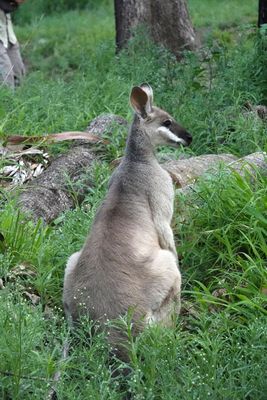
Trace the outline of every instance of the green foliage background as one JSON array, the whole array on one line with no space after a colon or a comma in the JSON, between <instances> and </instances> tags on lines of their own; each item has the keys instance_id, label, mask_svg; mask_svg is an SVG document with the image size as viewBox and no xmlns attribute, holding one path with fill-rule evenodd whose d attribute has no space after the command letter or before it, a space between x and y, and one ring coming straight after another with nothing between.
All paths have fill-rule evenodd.
<instances>
[{"instance_id":1,"label":"green foliage background","mask_svg":"<svg viewBox=\"0 0 267 400\"><path fill-rule=\"evenodd\" d=\"M58 1L50 0L27 0L18 10L14 15L14 19L17 24L24 25L30 23L35 20L53 14L61 14L69 10L92 10L100 7L106 5L112 5L112 0L56 0Z\"/></svg>"}]
</instances>

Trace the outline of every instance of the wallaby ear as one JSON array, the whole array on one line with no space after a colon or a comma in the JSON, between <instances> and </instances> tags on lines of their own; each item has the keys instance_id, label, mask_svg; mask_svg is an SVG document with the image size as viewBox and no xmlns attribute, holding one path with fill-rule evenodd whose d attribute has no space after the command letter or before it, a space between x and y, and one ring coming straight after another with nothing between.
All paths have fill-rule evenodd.
<instances>
[{"instance_id":1,"label":"wallaby ear","mask_svg":"<svg viewBox=\"0 0 267 400\"><path fill-rule=\"evenodd\" d=\"M150 98L150 93L148 88L150 88L152 92L152 99L153 97L153 92L149 85L142 87L141 86L137 86L133 87L132 92L131 90L130 101L132 106L136 113L142 117L142 118L146 118L148 113L152 112L152 106Z\"/></svg>"},{"instance_id":2,"label":"wallaby ear","mask_svg":"<svg viewBox=\"0 0 267 400\"><path fill-rule=\"evenodd\" d=\"M147 83L142 83L140 86L146 93L148 95L149 101L150 112L152 111L153 101L153 90L151 86Z\"/></svg>"}]
</instances>

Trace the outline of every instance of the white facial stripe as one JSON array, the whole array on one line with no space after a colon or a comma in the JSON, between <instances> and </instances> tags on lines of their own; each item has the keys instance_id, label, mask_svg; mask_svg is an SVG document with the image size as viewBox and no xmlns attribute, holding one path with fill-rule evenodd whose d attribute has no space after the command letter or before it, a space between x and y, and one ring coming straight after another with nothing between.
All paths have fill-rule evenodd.
<instances>
[{"instance_id":1,"label":"white facial stripe","mask_svg":"<svg viewBox=\"0 0 267 400\"><path fill-rule=\"evenodd\" d=\"M182 143L180 144L186 145L186 143L183 139L178 137L171 132L167 127L161 127L157 129L157 133L158 131L165 138L177 143Z\"/></svg>"}]
</instances>

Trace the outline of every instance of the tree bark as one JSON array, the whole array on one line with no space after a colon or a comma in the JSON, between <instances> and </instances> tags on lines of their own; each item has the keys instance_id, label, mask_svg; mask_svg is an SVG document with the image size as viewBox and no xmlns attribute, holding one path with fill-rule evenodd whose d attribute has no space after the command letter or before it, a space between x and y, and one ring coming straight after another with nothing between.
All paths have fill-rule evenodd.
<instances>
[{"instance_id":1,"label":"tree bark","mask_svg":"<svg viewBox=\"0 0 267 400\"><path fill-rule=\"evenodd\" d=\"M267 23L267 0L259 0L258 18L258 27L261 27L262 25Z\"/></svg>"},{"instance_id":2,"label":"tree bark","mask_svg":"<svg viewBox=\"0 0 267 400\"><path fill-rule=\"evenodd\" d=\"M164 1L160 0L115 0L115 12L116 34L116 46L118 51L126 46L134 31L139 24L144 25L147 29L153 41L164 46L174 53L178 59L181 58L182 51L186 49L193 50L197 47L197 42L194 30L192 26L188 11L186 0L168 0Z\"/></svg>"}]
</instances>

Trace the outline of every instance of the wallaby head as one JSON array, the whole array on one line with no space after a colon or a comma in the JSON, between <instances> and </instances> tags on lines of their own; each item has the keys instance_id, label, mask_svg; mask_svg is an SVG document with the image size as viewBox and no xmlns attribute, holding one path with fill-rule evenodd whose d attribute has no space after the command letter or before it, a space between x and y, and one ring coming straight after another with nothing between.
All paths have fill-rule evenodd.
<instances>
[{"instance_id":1,"label":"wallaby head","mask_svg":"<svg viewBox=\"0 0 267 400\"><path fill-rule=\"evenodd\" d=\"M155 146L167 145L177 147L180 145L187 146L192 142L192 137L190 133L175 121L173 117L165 111L153 105L153 90L146 82L138 86L133 87L130 96L130 102L139 120L141 131L148 136L152 145Z\"/></svg>"}]
</instances>

